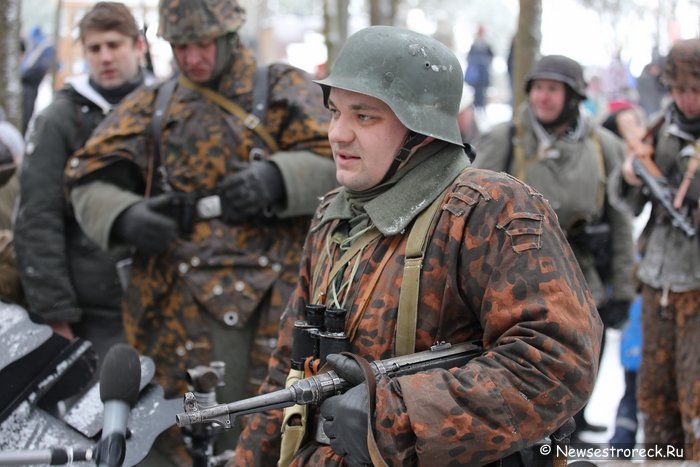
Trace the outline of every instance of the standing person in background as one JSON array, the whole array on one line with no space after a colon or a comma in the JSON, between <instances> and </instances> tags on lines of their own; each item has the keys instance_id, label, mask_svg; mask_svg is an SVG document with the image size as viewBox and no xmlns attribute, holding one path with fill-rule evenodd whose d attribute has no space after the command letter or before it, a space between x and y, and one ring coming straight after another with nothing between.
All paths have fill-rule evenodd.
<instances>
[{"instance_id":1,"label":"standing person in background","mask_svg":"<svg viewBox=\"0 0 700 467\"><path fill-rule=\"evenodd\" d=\"M120 104L70 162L66 172L77 216L85 230L105 249L128 245L134 248L132 273L124 313L127 342L156 362L156 379L165 389L166 397L179 397L187 391L186 370L218 359L226 363L225 385L218 393L218 400L231 401L250 395L262 382L270 353L274 349L279 318L296 280L302 244L319 197L336 185L327 134L328 115L323 107L320 90L305 72L285 64L257 65L253 50L243 44L238 34L246 13L236 0L161 0L159 34L170 43L181 75L155 87L144 87ZM176 462L189 461L171 446L183 446L177 430L159 448ZM226 433L222 447L234 446L236 431Z\"/></svg>"},{"instance_id":2,"label":"standing person in background","mask_svg":"<svg viewBox=\"0 0 700 467\"><path fill-rule=\"evenodd\" d=\"M467 55L467 62L464 80L474 91L474 107L479 111L483 113L487 102L487 90L490 84L490 67L494 55L490 45L486 40L486 30L483 24L479 24L477 28L477 32L474 40Z\"/></svg>"},{"instance_id":3,"label":"standing person in background","mask_svg":"<svg viewBox=\"0 0 700 467\"><path fill-rule=\"evenodd\" d=\"M642 71L636 82L637 91L639 104L646 114L649 121L653 120L662 109L665 103L664 101L669 92L662 81L662 73L664 61L663 57L655 57L652 61L645 66Z\"/></svg>"},{"instance_id":4,"label":"standing person in background","mask_svg":"<svg viewBox=\"0 0 700 467\"><path fill-rule=\"evenodd\" d=\"M700 417L700 360L697 349L700 336L700 246L697 235L690 237L673 225L667 212L652 199L652 208L649 222L642 236L644 246L637 276L642 285L642 360L640 365L637 396L644 429L644 443L686 445L686 459L700 460L698 421ZM700 221L698 202L700 198L700 180L697 176L700 134L700 39L688 39L675 43L664 61L663 79L670 91L672 102L666 110L664 120L654 133L650 147L640 147L628 152L624 165L611 179L610 194L634 214L639 214L649 199L633 167L634 159L647 159L653 153L653 161L674 191L674 208L697 228Z\"/></svg>"},{"instance_id":5,"label":"standing person in background","mask_svg":"<svg viewBox=\"0 0 700 467\"><path fill-rule=\"evenodd\" d=\"M33 115L39 86L50 69L54 59L55 51L55 47L51 39L45 35L40 26L35 26L31 30L27 39L23 41L24 49L20 65L23 99L22 129L23 135L27 132L29 123Z\"/></svg>"},{"instance_id":6,"label":"standing person in background","mask_svg":"<svg viewBox=\"0 0 700 467\"><path fill-rule=\"evenodd\" d=\"M358 364L344 355L330 355L327 362L356 385L343 394L327 399L307 422L307 433L289 465L298 466L380 465L377 456L394 465L520 465L519 451L532 445L561 426L590 396L597 370L601 324L585 282L548 203L525 184L502 174L470 168L456 120L462 87L462 75L457 57L441 43L410 30L376 25L357 32L346 41L327 79L319 80L331 118L329 136L341 189L329 193L321 203L306 241L297 287L283 315L278 343L261 394L283 388L290 366L294 322L306 318L306 304L347 311L344 330L350 352L369 361L426 350L437 342L459 343L482 339L485 352L464 365L449 369L436 369L394 378L380 377L374 385L357 377ZM281 410L252 414L238 446L234 466L274 466L280 456ZM426 245L419 262L408 261L410 246L416 240ZM368 443L376 438L377 450L371 458ZM374 412L367 410L369 400L377 400Z\"/></svg>"},{"instance_id":7,"label":"standing person in background","mask_svg":"<svg viewBox=\"0 0 700 467\"><path fill-rule=\"evenodd\" d=\"M116 256L105 252L86 236L78 224L64 191L64 170L69 157L84 144L92 132L118 102L144 82L144 76L140 65L144 50L144 42L134 18L126 5L116 2L98 2L79 21L79 35L88 69L88 75L71 78L48 107L37 116L29 140L21 172L20 199L15 227L15 247L22 281L29 309L44 318L54 331L70 339L77 336L91 341L101 361L113 344L123 341L121 306L122 292L115 267Z\"/></svg>"},{"instance_id":8,"label":"standing person in background","mask_svg":"<svg viewBox=\"0 0 700 467\"><path fill-rule=\"evenodd\" d=\"M528 99L516 113L514 121L497 125L477 143L479 154L473 165L477 167L507 172L530 184L549 200L570 243L592 293L604 324L608 326L617 326L626 318L629 305L636 293L631 278L634 261L634 247L631 217L621 210L611 205L606 194L606 184L609 176L624 161L624 147L617 137L599 125L589 116L580 112L580 103L586 97L582 66L566 56L551 55L540 58L533 66L524 84ZM578 431L605 431L605 427L594 426L587 422L582 411L575 417Z\"/></svg>"},{"instance_id":9,"label":"standing person in background","mask_svg":"<svg viewBox=\"0 0 700 467\"><path fill-rule=\"evenodd\" d=\"M627 64L623 62L621 55L621 50L617 49L613 55L609 63L602 73L602 88L606 99L610 101L629 98L629 91L634 87L630 85L630 75Z\"/></svg>"}]
</instances>

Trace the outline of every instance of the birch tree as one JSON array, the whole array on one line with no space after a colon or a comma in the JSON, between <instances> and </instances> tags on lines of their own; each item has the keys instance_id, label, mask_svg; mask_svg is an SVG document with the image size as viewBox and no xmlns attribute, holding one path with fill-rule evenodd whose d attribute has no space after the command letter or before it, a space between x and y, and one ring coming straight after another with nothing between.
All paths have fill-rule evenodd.
<instances>
[{"instance_id":1,"label":"birch tree","mask_svg":"<svg viewBox=\"0 0 700 467\"><path fill-rule=\"evenodd\" d=\"M20 52L19 42L20 34L20 10L21 0L0 0L0 53L0 104L4 109L9 121L19 128L21 127L22 98L21 83L19 70Z\"/></svg>"},{"instance_id":2,"label":"birch tree","mask_svg":"<svg viewBox=\"0 0 700 467\"><path fill-rule=\"evenodd\" d=\"M513 74L514 92L514 109L517 109L518 105L526 99L523 83L528 72L539 53L541 41L542 0L520 0L520 12L518 18L518 26L514 41L514 70Z\"/></svg>"},{"instance_id":3,"label":"birch tree","mask_svg":"<svg viewBox=\"0 0 700 467\"><path fill-rule=\"evenodd\" d=\"M338 53L348 36L348 28L349 14L348 10L349 4L349 0L325 0L324 5L324 35L326 42L327 51L326 72L330 71L330 66L333 64Z\"/></svg>"}]
</instances>

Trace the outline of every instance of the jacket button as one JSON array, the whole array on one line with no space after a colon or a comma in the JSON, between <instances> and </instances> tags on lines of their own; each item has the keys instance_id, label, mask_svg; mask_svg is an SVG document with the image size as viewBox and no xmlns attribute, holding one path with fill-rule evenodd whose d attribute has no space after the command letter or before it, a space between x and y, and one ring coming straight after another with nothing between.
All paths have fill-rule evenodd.
<instances>
[{"instance_id":1,"label":"jacket button","mask_svg":"<svg viewBox=\"0 0 700 467\"><path fill-rule=\"evenodd\" d=\"M185 274L188 272L189 268L188 264L183 262L178 265L178 270L180 273L181 274Z\"/></svg>"},{"instance_id":2,"label":"jacket button","mask_svg":"<svg viewBox=\"0 0 700 467\"><path fill-rule=\"evenodd\" d=\"M266 267L269 263L269 258L265 256L261 256L258 258L258 262L261 267Z\"/></svg>"},{"instance_id":3,"label":"jacket button","mask_svg":"<svg viewBox=\"0 0 700 467\"><path fill-rule=\"evenodd\" d=\"M186 353L186 351L184 347L182 346L178 346L176 349L176 354L181 357L183 357Z\"/></svg>"},{"instance_id":4,"label":"jacket button","mask_svg":"<svg viewBox=\"0 0 700 467\"><path fill-rule=\"evenodd\" d=\"M245 283L242 281L236 281L234 285L234 289L238 292L243 292L241 291L245 290Z\"/></svg>"},{"instance_id":5,"label":"jacket button","mask_svg":"<svg viewBox=\"0 0 700 467\"><path fill-rule=\"evenodd\" d=\"M279 263L274 263L272 266L272 270L275 272L280 272L282 269L282 265Z\"/></svg>"},{"instance_id":6,"label":"jacket button","mask_svg":"<svg viewBox=\"0 0 700 467\"><path fill-rule=\"evenodd\" d=\"M201 259L195 256L190 259L190 264L191 266L196 268L197 267L201 264Z\"/></svg>"},{"instance_id":7,"label":"jacket button","mask_svg":"<svg viewBox=\"0 0 700 467\"><path fill-rule=\"evenodd\" d=\"M217 285L214 286L212 290L213 294L217 296L221 295L223 292L223 288L222 286L217 284Z\"/></svg>"},{"instance_id":8,"label":"jacket button","mask_svg":"<svg viewBox=\"0 0 700 467\"><path fill-rule=\"evenodd\" d=\"M229 326L235 326L239 321L239 317L237 312L233 311L229 311L224 314L223 319L225 324Z\"/></svg>"}]
</instances>

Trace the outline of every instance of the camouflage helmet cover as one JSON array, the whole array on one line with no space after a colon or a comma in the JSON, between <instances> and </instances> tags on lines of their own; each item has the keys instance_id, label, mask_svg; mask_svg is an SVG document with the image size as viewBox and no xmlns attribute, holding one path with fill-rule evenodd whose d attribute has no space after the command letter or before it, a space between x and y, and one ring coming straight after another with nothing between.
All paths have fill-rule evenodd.
<instances>
[{"instance_id":1,"label":"camouflage helmet cover","mask_svg":"<svg viewBox=\"0 0 700 467\"><path fill-rule=\"evenodd\" d=\"M245 10L239 5L237 0L160 0L159 7L159 35L172 44L195 43L214 39L239 29L245 20Z\"/></svg>"},{"instance_id":2,"label":"camouflage helmet cover","mask_svg":"<svg viewBox=\"0 0 700 467\"><path fill-rule=\"evenodd\" d=\"M700 87L700 39L689 39L676 42L672 47L665 60L662 78L666 85L676 87L683 86L685 87L696 88Z\"/></svg>"},{"instance_id":3,"label":"camouflage helmet cover","mask_svg":"<svg viewBox=\"0 0 700 467\"><path fill-rule=\"evenodd\" d=\"M459 145L463 144L457 121L462 90L462 71L458 60L452 51L437 40L409 30L388 26L372 26L361 30L349 37L339 53L327 78L315 81L323 88L324 100L327 105L330 89L334 87L367 95L379 99L388 105L403 125L414 132Z\"/></svg>"},{"instance_id":4,"label":"camouflage helmet cover","mask_svg":"<svg viewBox=\"0 0 700 467\"><path fill-rule=\"evenodd\" d=\"M542 79L557 81L561 82L568 86L582 99L586 99L586 84L584 78L582 66L576 61L568 57L561 55L548 55L540 58L532 67L526 79L525 91L529 94L533 80Z\"/></svg>"}]
</instances>

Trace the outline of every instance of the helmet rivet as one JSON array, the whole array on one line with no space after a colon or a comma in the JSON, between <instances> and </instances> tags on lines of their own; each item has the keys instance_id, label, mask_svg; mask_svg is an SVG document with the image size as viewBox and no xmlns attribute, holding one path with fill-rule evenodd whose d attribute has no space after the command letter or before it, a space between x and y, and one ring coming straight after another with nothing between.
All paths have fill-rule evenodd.
<instances>
[{"instance_id":1,"label":"helmet rivet","mask_svg":"<svg viewBox=\"0 0 700 467\"><path fill-rule=\"evenodd\" d=\"M389 82L393 82L394 80L394 74L391 72L386 72L384 75L384 81Z\"/></svg>"}]
</instances>

